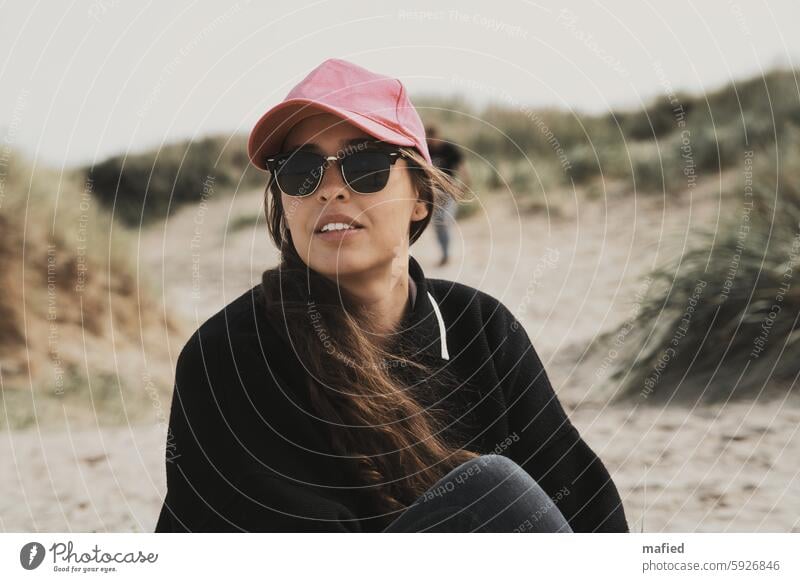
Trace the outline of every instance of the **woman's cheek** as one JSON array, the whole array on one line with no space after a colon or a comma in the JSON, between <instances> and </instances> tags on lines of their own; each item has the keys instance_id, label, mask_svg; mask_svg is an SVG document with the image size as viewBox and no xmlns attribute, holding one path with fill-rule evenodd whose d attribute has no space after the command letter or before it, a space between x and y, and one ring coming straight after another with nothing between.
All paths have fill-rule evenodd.
<instances>
[{"instance_id":1,"label":"woman's cheek","mask_svg":"<svg viewBox=\"0 0 800 582\"><path fill-rule=\"evenodd\" d=\"M376 246L382 249L386 255L397 255L397 249L401 247L404 239L404 234L399 223L393 221L386 223L380 231L380 239Z\"/></svg>"}]
</instances>

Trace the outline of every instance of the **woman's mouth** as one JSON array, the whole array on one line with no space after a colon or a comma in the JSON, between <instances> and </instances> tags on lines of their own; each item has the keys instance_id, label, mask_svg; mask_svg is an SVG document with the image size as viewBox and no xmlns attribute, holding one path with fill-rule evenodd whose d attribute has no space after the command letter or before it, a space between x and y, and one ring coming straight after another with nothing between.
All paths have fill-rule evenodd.
<instances>
[{"instance_id":1,"label":"woman's mouth","mask_svg":"<svg viewBox=\"0 0 800 582\"><path fill-rule=\"evenodd\" d=\"M349 240L359 235L364 230L364 227L354 225L350 226L343 223L332 223L313 233L316 237L324 241L339 242L337 241Z\"/></svg>"}]
</instances>

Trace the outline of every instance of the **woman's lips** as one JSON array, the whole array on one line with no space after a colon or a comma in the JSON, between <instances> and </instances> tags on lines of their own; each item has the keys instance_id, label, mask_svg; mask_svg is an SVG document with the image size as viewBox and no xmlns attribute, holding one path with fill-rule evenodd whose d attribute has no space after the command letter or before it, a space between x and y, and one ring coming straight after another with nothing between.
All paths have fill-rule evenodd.
<instances>
[{"instance_id":1,"label":"woman's lips","mask_svg":"<svg viewBox=\"0 0 800 582\"><path fill-rule=\"evenodd\" d=\"M362 227L361 227L347 229L326 231L327 232L315 232L314 236L319 238L324 241L337 242L351 239L358 236L366 228Z\"/></svg>"}]
</instances>

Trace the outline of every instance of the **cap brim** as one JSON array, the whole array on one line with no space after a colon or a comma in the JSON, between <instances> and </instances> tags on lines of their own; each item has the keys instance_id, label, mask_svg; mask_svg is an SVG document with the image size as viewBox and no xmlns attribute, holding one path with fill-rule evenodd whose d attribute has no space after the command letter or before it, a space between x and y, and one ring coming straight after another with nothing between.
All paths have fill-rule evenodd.
<instances>
[{"instance_id":1,"label":"cap brim","mask_svg":"<svg viewBox=\"0 0 800 582\"><path fill-rule=\"evenodd\" d=\"M293 126L303 119L322 112L330 113L342 118L377 139L401 146L414 146L415 142L407 136L359 113L331 106L307 99L297 98L282 102L265 113L253 127L248 142L248 153L251 163L260 169L266 170L266 158L279 152L285 138Z\"/></svg>"}]
</instances>

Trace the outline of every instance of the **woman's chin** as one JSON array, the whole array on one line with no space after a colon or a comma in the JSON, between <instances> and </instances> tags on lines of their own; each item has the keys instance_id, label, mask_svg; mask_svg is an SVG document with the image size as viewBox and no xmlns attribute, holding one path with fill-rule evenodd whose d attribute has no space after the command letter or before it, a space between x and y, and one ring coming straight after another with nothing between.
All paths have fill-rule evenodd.
<instances>
[{"instance_id":1,"label":"woman's chin","mask_svg":"<svg viewBox=\"0 0 800 582\"><path fill-rule=\"evenodd\" d=\"M357 251L353 251L348 249L339 249L338 251L314 253L310 263L312 268L316 271L324 275L333 277L337 276L342 277L355 274L363 271L369 266L369 262L366 257Z\"/></svg>"}]
</instances>

